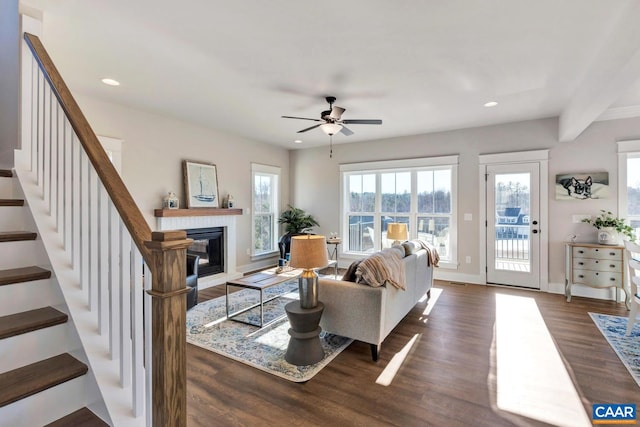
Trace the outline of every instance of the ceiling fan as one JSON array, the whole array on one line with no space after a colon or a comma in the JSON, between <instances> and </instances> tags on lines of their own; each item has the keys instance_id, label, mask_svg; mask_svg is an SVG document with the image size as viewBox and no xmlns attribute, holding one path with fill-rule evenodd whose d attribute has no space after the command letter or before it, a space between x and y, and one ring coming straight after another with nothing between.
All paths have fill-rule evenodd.
<instances>
[{"instance_id":1,"label":"ceiling fan","mask_svg":"<svg viewBox=\"0 0 640 427\"><path fill-rule=\"evenodd\" d=\"M320 123L298 131L297 133L302 133L320 127L326 134L331 136L339 132L340 132L347 136L351 135L355 133L345 126L349 124L362 124L381 125L383 120L377 119L342 119L342 115L346 109L333 105L337 98L328 95L325 99L329 104L329 110L322 111L319 119L289 116L282 116L282 118L307 120L319 122Z\"/></svg>"}]
</instances>

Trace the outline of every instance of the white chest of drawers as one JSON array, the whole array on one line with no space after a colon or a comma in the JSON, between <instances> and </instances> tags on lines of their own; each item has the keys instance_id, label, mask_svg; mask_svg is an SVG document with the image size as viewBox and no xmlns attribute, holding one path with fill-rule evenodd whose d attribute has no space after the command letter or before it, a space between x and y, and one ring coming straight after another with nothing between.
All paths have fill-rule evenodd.
<instances>
[{"instance_id":1,"label":"white chest of drawers","mask_svg":"<svg viewBox=\"0 0 640 427\"><path fill-rule=\"evenodd\" d=\"M630 296L625 286L624 267L624 246L617 246L582 243L567 243L565 254L565 294L569 303L571 299L571 288L573 284L583 285L595 288L605 288L612 287L616 288L616 301L618 298L618 288L625 292L625 302L628 310L630 306Z\"/></svg>"}]
</instances>

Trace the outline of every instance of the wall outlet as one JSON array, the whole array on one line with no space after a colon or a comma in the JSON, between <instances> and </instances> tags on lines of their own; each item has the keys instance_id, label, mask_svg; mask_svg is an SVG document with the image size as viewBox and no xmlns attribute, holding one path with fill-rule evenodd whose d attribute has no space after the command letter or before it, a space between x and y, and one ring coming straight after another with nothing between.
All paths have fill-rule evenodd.
<instances>
[{"instance_id":1,"label":"wall outlet","mask_svg":"<svg viewBox=\"0 0 640 427\"><path fill-rule=\"evenodd\" d=\"M472 213L465 213L464 216L464 221L472 221Z\"/></svg>"},{"instance_id":2,"label":"wall outlet","mask_svg":"<svg viewBox=\"0 0 640 427\"><path fill-rule=\"evenodd\" d=\"M465 259L465 263L469 264L470 262L471 264L471 256L466 256Z\"/></svg>"}]
</instances>

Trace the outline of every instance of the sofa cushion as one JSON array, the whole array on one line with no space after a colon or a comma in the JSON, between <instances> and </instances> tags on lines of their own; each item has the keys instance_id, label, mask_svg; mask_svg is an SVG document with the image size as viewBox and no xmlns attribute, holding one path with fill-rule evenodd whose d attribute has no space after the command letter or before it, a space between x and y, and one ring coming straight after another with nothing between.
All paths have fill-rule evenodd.
<instances>
[{"instance_id":1,"label":"sofa cushion","mask_svg":"<svg viewBox=\"0 0 640 427\"><path fill-rule=\"evenodd\" d=\"M356 283L366 284L373 287L378 287L388 283L399 289L406 290L406 283L404 265L398 250L387 248L374 254L363 260L358 266L356 270Z\"/></svg>"},{"instance_id":2,"label":"sofa cushion","mask_svg":"<svg viewBox=\"0 0 640 427\"><path fill-rule=\"evenodd\" d=\"M356 282L356 272L357 268L362 261L363 260L358 260L351 263L347 270L344 274L342 278L343 281Z\"/></svg>"}]
</instances>

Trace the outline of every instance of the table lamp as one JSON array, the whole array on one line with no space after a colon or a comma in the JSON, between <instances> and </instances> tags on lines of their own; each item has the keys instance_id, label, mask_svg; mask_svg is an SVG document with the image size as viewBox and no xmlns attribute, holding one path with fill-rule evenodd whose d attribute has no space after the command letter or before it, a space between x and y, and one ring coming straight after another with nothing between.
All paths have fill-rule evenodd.
<instances>
[{"instance_id":1,"label":"table lamp","mask_svg":"<svg viewBox=\"0 0 640 427\"><path fill-rule=\"evenodd\" d=\"M291 240L291 251L290 266L294 268L302 268L303 272L299 279L300 306L303 308L313 308L317 306L318 302L318 276L314 269L324 267L328 264L328 259L325 236L317 235L302 235L300 236L293 236Z\"/></svg>"},{"instance_id":2,"label":"table lamp","mask_svg":"<svg viewBox=\"0 0 640 427\"><path fill-rule=\"evenodd\" d=\"M389 223L387 227L387 239L394 239L393 246L403 241L407 240L408 236L407 228L407 224L403 223Z\"/></svg>"}]
</instances>

